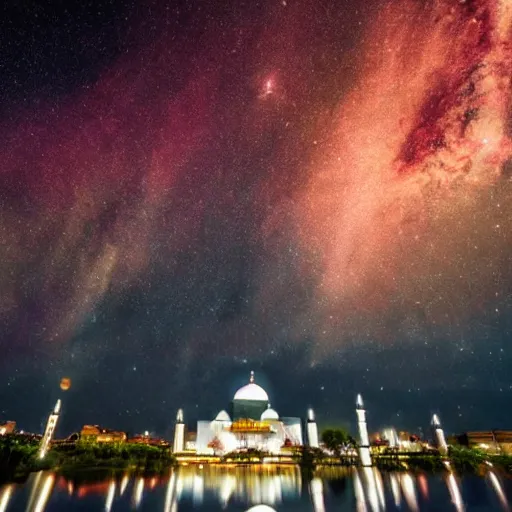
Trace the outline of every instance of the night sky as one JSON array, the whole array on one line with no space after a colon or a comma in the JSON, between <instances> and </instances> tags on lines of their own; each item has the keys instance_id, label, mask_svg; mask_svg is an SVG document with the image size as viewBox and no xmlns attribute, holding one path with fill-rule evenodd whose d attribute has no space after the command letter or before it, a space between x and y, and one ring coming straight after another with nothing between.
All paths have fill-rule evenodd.
<instances>
[{"instance_id":1,"label":"night sky","mask_svg":"<svg viewBox=\"0 0 512 512\"><path fill-rule=\"evenodd\" d=\"M134 433L146 430L170 436L177 407L183 407L187 422L211 418L228 405L236 389L247 382L251 369L281 415L305 416L307 406L313 406L321 426L341 424L354 428L356 392L364 394L371 430L392 424L411 431L428 425L432 412L438 412L448 432L512 427L512 93L512 4L510 0L130 0L19 1L0 6L0 420L17 420L19 428L39 432L57 397L64 399L59 434L68 434L89 422ZM59 390L61 377L72 379L70 391Z\"/></svg>"}]
</instances>

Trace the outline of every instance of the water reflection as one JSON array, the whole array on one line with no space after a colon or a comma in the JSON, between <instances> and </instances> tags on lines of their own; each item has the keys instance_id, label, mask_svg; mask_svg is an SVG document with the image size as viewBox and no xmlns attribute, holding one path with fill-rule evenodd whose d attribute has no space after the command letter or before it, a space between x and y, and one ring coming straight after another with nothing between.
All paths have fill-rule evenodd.
<instances>
[{"instance_id":1,"label":"water reflection","mask_svg":"<svg viewBox=\"0 0 512 512\"><path fill-rule=\"evenodd\" d=\"M133 490L132 501L133 506L136 510L140 505L142 500L144 489L144 478L140 477L138 477L135 485Z\"/></svg>"},{"instance_id":2,"label":"water reflection","mask_svg":"<svg viewBox=\"0 0 512 512\"><path fill-rule=\"evenodd\" d=\"M400 479L402 491L406 502L410 511L415 512L419 511L419 509L416 491L416 486L412 476L408 473L400 475Z\"/></svg>"},{"instance_id":3,"label":"water reflection","mask_svg":"<svg viewBox=\"0 0 512 512\"><path fill-rule=\"evenodd\" d=\"M120 488L120 496L123 496L129 481L129 479L128 475L124 475L121 481Z\"/></svg>"},{"instance_id":4,"label":"water reflection","mask_svg":"<svg viewBox=\"0 0 512 512\"><path fill-rule=\"evenodd\" d=\"M385 510L385 506L384 487L381 473L375 467L373 470L373 477L375 481L377 494L378 496L380 506L382 510Z\"/></svg>"},{"instance_id":5,"label":"water reflection","mask_svg":"<svg viewBox=\"0 0 512 512\"><path fill-rule=\"evenodd\" d=\"M175 499L176 487L176 476L174 472L170 476L167 487L164 508L164 512L175 512L177 509L177 499Z\"/></svg>"},{"instance_id":6,"label":"water reflection","mask_svg":"<svg viewBox=\"0 0 512 512\"><path fill-rule=\"evenodd\" d=\"M382 473L374 468L365 468L356 471L353 476L354 486L354 492L356 500L356 507L358 511L382 512L386 510L386 497L393 501L395 508L402 508L402 499L405 501L406 509L411 512L418 512L420 509L417 488L419 488L422 498L427 501L429 496L427 477L422 474L416 476L408 473L391 473L384 479Z\"/></svg>"},{"instance_id":7,"label":"water reflection","mask_svg":"<svg viewBox=\"0 0 512 512\"><path fill-rule=\"evenodd\" d=\"M354 483L354 492L356 499L356 508L357 512L366 512L367 510L366 503L366 499L363 486L359 472L355 471L353 479Z\"/></svg>"},{"instance_id":8,"label":"water reflection","mask_svg":"<svg viewBox=\"0 0 512 512\"><path fill-rule=\"evenodd\" d=\"M229 502L237 486L237 479L233 474L228 474L223 480L220 487L219 496L219 501L222 507L225 508Z\"/></svg>"},{"instance_id":9,"label":"water reflection","mask_svg":"<svg viewBox=\"0 0 512 512\"><path fill-rule=\"evenodd\" d=\"M382 478L380 472L374 468L365 467L361 469L355 470L354 479L354 491L356 498L356 506L357 510L363 512L369 510L373 512L385 511L385 504L383 484Z\"/></svg>"},{"instance_id":10,"label":"water reflection","mask_svg":"<svg viewBox=\"0 0 512 512\"><path fill-rule=\"evenodd\" d=\"M107 512L134 510L160 510L164 512L177 512L190 509L207 510L220 507L228 511L234 509L255 512L274 511L282 506L302 512L324 512L331 510L370 512L384 512L387 508L415 512L425 505L429 510L448 510L463 512L465 508L461 478L453 473L438 475L399 473L382 473L374 468L347 469L339 468L323 468L304 484L299 468L292 466L255 466L245 467L223 466L190 466L178 468L166 476L148 478L123 476L87 483L58 479L50 472L41 472L31 476L25 485L12 484L0 487L0 512L48 512L72 509L79 506L84 510L103 510ZM510 510L507 496L512 490L509 482L500 478L490 467L486 475L487 485L475 486L473 481L471 489L480 488L479 497L489 510ZM353 484L353 494L349 489Z\"/></svg>"},{"instance_id":11,"label":"water reflection","mask_svg":"<svg viewBox=\"0 0 512 512\"><path fill-rule=\"evenodd\" d=\"M320 478L316 477L311 480L310 485L310 493L313 505L314 512L325 512L324 496L323 483Z\"/></svg>"},{"instance_id":12,"label":"water reflection","mask_svg":"<svg viewBox=\"0 0 512 512\"><path fill-rule=\"evenodd\" d=\"M10 500L13 493L14 486L12 485L7 485L0 489L0 512L5 512L9 503Z\"/></svg>"},{"instance_id":13,"label":"water reflection","mask_svg":"<svg viewBox=\"0 0 512 512\"><path fill-rule=\"evenodd\" d=\"M427 478L425 474L419 474L417 478L418 486L422 497L426 502L428 499L429 495L428 482Z\"/></svg>"},{"instance_id":14,"label":"water reflection","mask_svg":"<svg viewBox=\"0 0 512 512\"><path fill-rule=\"evenodd\" d=\"M174 474L170 476L169 489L171 488L171 482L175 478L178 483L172 485L177 489L168 491L170 503L176 502L190 498L196 508L200 507L203 503L205 493L215 496L217 501L225 508L232 499L249 504L261 504L274 505L282 502L284 498L288 499L300 497L301 487L301 480L299 468L291 467L275 471L265 468L232 468L212 467L207 469L197 470L190 468L181 468Z\"/></svg>"},{"instance_id":15,"label":"water reflection","mask_svg":"<svg viewBox=\"0 0 512 512\"><path fill-rule=\"evenodd\" d=\"M391 488L392 493L395 506L399 508L401 504L401 495L400 491L399 480L397 474L392 473L390 476L390 480Z\"/></svg>"},{"instance_id":16,"label":"water reflection","mask_svg":"<svg viewBox=\"0 0 512 512\"><path fill-rule=\"evenodd\" d=\"M106 512L110 512L112 507L113 501L115 496L116 486L116 481L112 480L109 485L105 503L105 510Z\"/></svg>"},{"instance_id":17,"label":"water reflection","mask_svg":"<svg viewBox=\"0 0 512 512\"><path fill-rule=\"evenodd\" d=\"M460 490L459 485L454 474L453 473L449 473L446 478L448 487L452 502L457 512L464 512L465 509L464 504Z\"/></svg>"},{"instance_id":18,"label":"water reflection","mask_svg":"<svg viewBox=\"0 0 512 512\"><path fill-rule=\"evenodd\" d=\"M499 502L504 511L509 511L510 509L505 493L498 477L493 471L489 471L488 476L492 486L497 496Z\"/></svg>"},{"instance_id":19,"label":"water reflection","mask_svg":"<svg viewBox=\"0 0 512 512\"><path fill-rule=\"evenodd\" d=\"M28 504L25 512L43 512L45 509L50 496L52 492L55 480L55 475L50 472L39 472L34 479Z\"/></svg>"}]
</instances>

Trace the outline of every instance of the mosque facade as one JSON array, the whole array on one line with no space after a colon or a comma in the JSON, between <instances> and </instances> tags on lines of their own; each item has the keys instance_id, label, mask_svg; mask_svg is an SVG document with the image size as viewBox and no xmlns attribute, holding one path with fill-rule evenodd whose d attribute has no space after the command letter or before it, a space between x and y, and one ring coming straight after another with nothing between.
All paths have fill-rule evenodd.
<instances>
[{"instance_id":1,"label":"mosque facade","mask_svg":"<svg viewBox=\"0 0 512 512\"><path fill-rule=\"evenodd\" d=\"M252 449L278 454L286 447L301 446L306 443L318 446L318 435L312 409L308 412L307 437L303 432L302 421L300 417L282 417L271 406L267 392L255 382L254 372L250 373L249 383L237 390L228 409L220 411L213 420L201 420L197 422L197 433L195 445L195 450L198 455L217 455L237 451ZM183 447L181 439L184 434L183 430L180 426L183 422L183 414L180 410L176 425L175 438L175 446Z\"/></svg>"}]
</instances>

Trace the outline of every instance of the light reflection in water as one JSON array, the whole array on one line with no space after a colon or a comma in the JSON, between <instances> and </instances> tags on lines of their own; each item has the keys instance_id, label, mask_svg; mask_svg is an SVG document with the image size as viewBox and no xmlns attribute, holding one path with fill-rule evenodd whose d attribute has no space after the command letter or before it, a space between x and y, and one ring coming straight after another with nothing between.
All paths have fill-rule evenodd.
<instances>
[{"instance_id":1,"label":"light reflection in water","mask_svg":"<svg viewBox=\"0 0 512 512\"><path fill-rule=\"evenodd\" d=\"M179 502L182 496L183 492L184 485L183 478L180 478L180 476L178 472L175 489L175 496L176 502Z\"/></svg>"},{"instance_id":2,"label":"light reflection in water","mask_svg":"<svg viewBox=\"0 0 512 512\"><path fill-rule=\"evenodd\" d=\"M390 475L391 489L394 501L396 507L400 507L401 501L401 496L398 478L396 474L393 473Z\"/></svg>"},{"instance_id":3,"label":"light reflection in water","mask_svg":"<svg viewBox=\"0 0 512 512\"><path fill-rule=\"evenodd\" d=\"M202 475L194 475L193 480L193 489L192 493L193 497L193 502L195 507L202 505L204 497L204 479Z\"/></svg>"},{"instance_id":4,"label":"light reflection in water","mask_svg":"<svg viewBox=\"0 0 512 512\"><path fill-rule=\"evenodd\" d=\"M357 512L367 512L366 500L365 496L362 482L358 472L356 470L353 477L354 487L354 492L356 499L356 508Z\"/></svg>"},{"instance_id":5,"label":"light reflection in water","mask_svg":"<svg viewBox=\"0 0 512 512\"><path fill-rule=\"evenodd\" d=\"M45 478L43 483L34 508L34 512L43 512L46 506L48 500L51 494L55 478L54 474L48 474Z\"/></svg>"},{"instance_id":6,"label":"light reflection in water","mask_svg":"<svg viewBox=\"0 0 512 512\"><path fill-rule=\"evenodd\" d=\"M380 471L379 472L377 468L373 468L373 476L376 486L377 493L379 500L380 505L382 510L385 510L385 504L384 487L382 477Z\"/></svg>"},{"instance_id":7,"label":"light reflection in water","mask_svg":"<svg viewBox=\"0 0 512 512\"><path fill-rule=\"evenodd\" d=\"M294 502L301 506L300 511L327 512L332 500L342 499L347 507L342 509L363 512L386 512L386 499L394 503L393 509L402 509L411 512L419 511L419 495L423 501L437 500L439 486L446 485L444 504L435 503L433 510L454 510L464 512L465 508L458 478L453 474L447 474L442 478L429 479L428 475L398 474L394 473L384 474L373 468L348 469L322 468L308 484L306 493L302 494L302 482L300 469L292 466L275 467L265 466L242 467L226 466L206 466L202 469L196 466L188 466L175 469L165 481L156 478L124 477L77 486L62 479L57 486L55 474L43 471L30 477L28 485L30 492L26 512L51 512L54 501L48 501L52 492L65 498L68 504L76 500L88 500L93 495L101 494L103 503L98 510L115 511L119 504L115 502L128 488L131 495L128 499L134 509L145 506L146 495L153 495L155 500L154 510L166 512L179 512L182 499L195 509L207 509L213 502L228 510L232 507L247 509L266 506L273 510ZM489 483L487 497L491 499L490 488L496 493L495 507L500 507L506 511L510 510L506 495L506 486L492 469L486 475ZM0 512L9 512L13 498L22 487L17 485L0 487ZM344 492L344 487L349 479L353 480L355 501L349 504L351 498L350 493L342 498L338 491ZM429 485L438 490L429 492Z\"/></svg>"},{"instance_id":8,"label":"light reflection in water","mask_svg":"<svg viewBox=\"0 0 512 512\"><path fill-rule=\"evenodd\" d=\"M378 485L376 479L376 469L374 472L374 468L366 467L362 469L364 486L366 493L367 501L370 507L373 512L378 512L385 509L384 502L382 506L379 498Z\"/></svg>"},{"instance_id":9,"label":"light reflection in water","mask_svg":"<svg viewBox=\"0 0 512 512\"><path fill-rule=\"evenodd\" d=\"M310 483L310 493L313 505L314 512L325 512L324 496L323 489L323 481L319 478L314 478Z\"/></svg>"},{"instance_id":10,"label":"light reflection in water","mask_svg":"<svg viewBox=\"0 0 512 512\"><path fill-rule=\"evenodd\" d=\"M136 509L140 506L142 500L144 488L144 479L141 477L139 477L134 487L133 496L133 504Z\"/></svg>"},{"instance_id":11,"label":"light reflection in water","mask_svg":"<svg viewBox=\"0 0 512 512\"><path fill-rule=\"evenodd\" d=\"M358 511L363 512L369 510L373 512L380 512L386 509L385 504L384 489L381 474L376 468L363 468L354 471L354 488L356 499L356 507Z\"/></svg>"},{"instance_id":12,"label":"light reflection in water","mask_svg":"<svg viewBox=\"0 0 512 512\"><path fill-rule=\"evenodd\" d=\"M36 474L34 478L26 510L26 512L43 512L50 496L55 482L55 474L41 471Z\"/></svg>"},{"instance_id":13,"label":"light reflection in water","mask_svg":"<svg viewBox=\"0 0 512 512\"><path fill-rule=\"evenodd\" d=\"M227 473L220 483L219 496L218 494L220 504L224 509L230 501L232 495L236 489L237 484L237 480L235 476Z\"/></svg>"},{"instance_id":14,"label":"light reflection in water","mask_svg":"<svg viewBox=\"0 0 512 512\"><path fill-rule=\"evenodd\" d=\"M176 489L176 475L174 471L171 474L167 487L164 508L164 512L176 512L177 508Z\"/></svg>"},{"instance_id":15,"label":"light reflection in water","mask_svg":"<svg viewBox=\"0 0 512 512\"><path fill-rule=\"evenodd\" d=\"M13 491L13 485L7 485L1 489L0 492L0 512L5 512L12 495Z\"/></svg>"},{"instance_id":16,"label":"light reflection in water","mask_svg":"<svg viewBox=\"0 0 512 512\"><path fill-rule=\"evenodd\" d=\"M447 484L451 498L452 502L454 505L457 512L463 512L465 509L458 483L453 473L449 473L446 478Z\"/></svg>"},{"instance_id":17,"label":"light reflection in water","mask_svg":"<svg viewBox=\"0 0 512 512\"><path fill-rule=\"evenodd\" d=\"M106 512L110 512L113 502L115 496L116 486L116 481L112 480L109 485L109 486L106 498L105 506L105 510Z\"/></svg>"},{"instance_id":18,"label":"light reflection in water","mask_svg":"<svg viewBox=\"0 0 512 512\"><path fill-rule=\"evenodd\" d=\"M26 512L30 512L33 511L36 499L37 499L38 492L43 473L43 472L36 473L36 474L31 488L30 495L26 509Z\"/></svg>"},{"instance_id":19,"label":"light reflection in water","mask_svg":"<svg viewBox=\"0 0 512 512\"><path fill-rule=\"evenodd\" d=\"M128 475L124 475L121 482L120 487L120 496L124 496L123 495L127 487L129 480L129 479Z\"/></svg>"},{"instance_id":20,"label":"light reflection in water","mask_svg":"<svg viewBox=\"0 0 512 512\"><path fill-rule=\"evenodd\" d=\"M419 489L423 498L428 501L429 494L428 483L426 476L424 474L420 474L417 478Z\"/></svg>"},{"instance_id":21,"label":"light reflection in water","mask_svg":"<svg viewBox=\"0 0 512 512\"><path fill-rule=\"evenodd\" d=\"M403 474L400 479L401 483L402 490L407 504L409 508L412 512L416 512L420 510L419 509L416 492L415 483L411 475L407 474Z\"/></svg>"},{"instance_id":22,"label":"light reflection in water","mask_svg":"<svg viewBox=\"0 0 512 512\"><path fill-rule=\"evenodd\" d=\"M493 471L489 471L488 475L491 483L495 491L499 501L501 505L506 512L510 510L509 504L501 484L497 476Z\"/></svg>"},{"instance_id":23,"label":"light reflection in water","mask_svg":"<svg viewBox=\"0 0 512 512\"><path fill-rule=\"evenodd\" d=\"M227 507L231 499L250 504L261 504L274 505L282 502L284 498L292 498L299 499L301 491L301 480L298 468L287 468L277 472L269 469L255 468L231 468L213 467L202 470L191 467L184 468L182 467L171 474L167 486L164 511L169 512L177 510L177 505L182 498L191 498L195 508L199 507L204 503L204 494L214 495L223 508Z\"/></svg>"}]
</instances>

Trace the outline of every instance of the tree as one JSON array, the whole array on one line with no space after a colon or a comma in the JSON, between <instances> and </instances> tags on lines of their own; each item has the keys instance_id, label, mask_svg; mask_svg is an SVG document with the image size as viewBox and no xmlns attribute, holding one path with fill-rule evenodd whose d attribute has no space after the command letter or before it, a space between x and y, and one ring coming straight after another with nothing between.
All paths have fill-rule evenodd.
<instances>
[{"instance_id":1,"label":"tree","mask_svg":"<svg viewBox=\"0 0 512 512\"><path fill-rule=\"evenodd\" d=\"M214 439L208 443L208 447L213 449L214 454L215 456L218 452L222 452L224 450L224 446L220 439L218 437L214 437Z\"/></svg>"},{"instance_id":2,"label":"tree","mask_svg":"<svg viewBox=\"0 0 512 512\"><path fill-rule=\"evenodd\" d=\"M322 462L325 458L325 453L322 449L318 448L313 448L308 446L304 446L299 450L300 457L297 459L302 467L308 469L314 469L317 464Z\"/></svg>"},{"instance_id":3,"label":"tree","mask_svg":"<svg viewBox=\"0 0 512 512\"><path fill-rule=\"evenodd\" d=\"M330 428L332 429L327 429L322 432L321 439L327 449L332 452L338 457L350 447L355 445L354 439L350 436L346 430L339 428Z\"/></svg>"}]
</instances>

